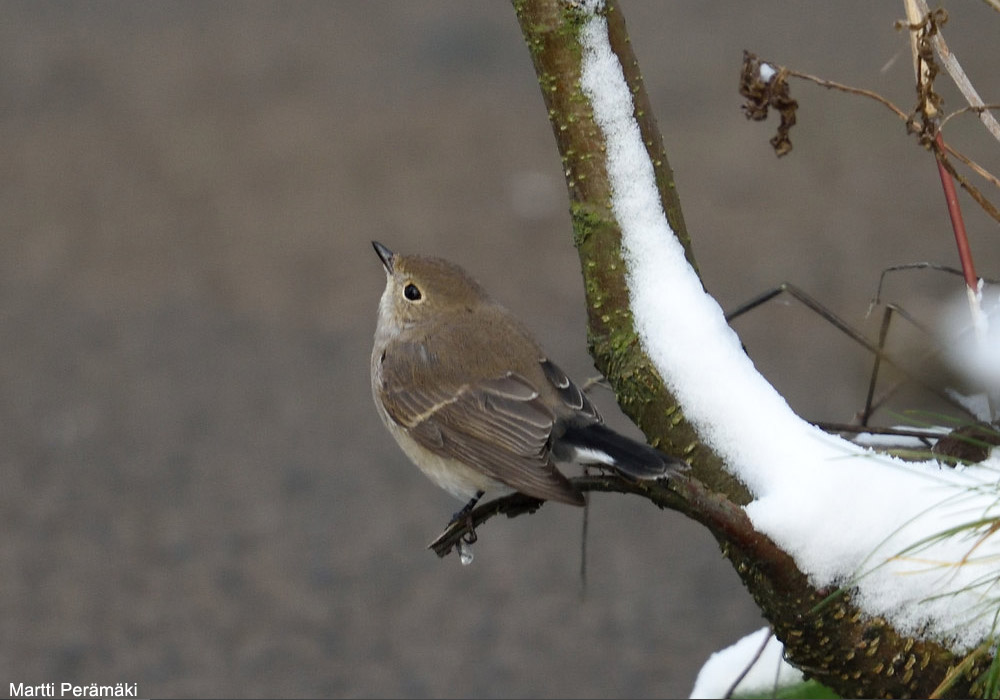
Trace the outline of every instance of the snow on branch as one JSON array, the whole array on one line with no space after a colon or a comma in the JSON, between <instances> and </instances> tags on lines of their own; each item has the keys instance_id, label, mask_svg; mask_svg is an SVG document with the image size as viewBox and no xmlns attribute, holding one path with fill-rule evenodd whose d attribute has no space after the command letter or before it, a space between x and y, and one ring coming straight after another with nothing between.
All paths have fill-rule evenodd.
<instances>
[{"instance_id":1,"label":"snow on branch","mask_svg":"<svg viewBox=\"0 0 1000 700\"><path fill-rule=\"evenodd\" d=\"M605 164L611 184L611 208L621 230L631 313L643 348L705 443L749 489L754 499L745 508L754 526L789 553L816 586L854 586L853 600L867 613L889 619L900 632L939 640L960 654L991 637L1000 600L992 591L1000 577L1000 542L993 536L978 537L974 525L1000 517L997 487L1000 463L996 458L980 465L947 468L935 461L904 462L825 433L797 416L773 387L757 372L715 300L705 292L664 214L650 157L643 143L629 86L610 41L603 2L587 2L574 5L586 16L578 32L583 55L579 81L603 137Z\"/></svg>"}]
</instances>

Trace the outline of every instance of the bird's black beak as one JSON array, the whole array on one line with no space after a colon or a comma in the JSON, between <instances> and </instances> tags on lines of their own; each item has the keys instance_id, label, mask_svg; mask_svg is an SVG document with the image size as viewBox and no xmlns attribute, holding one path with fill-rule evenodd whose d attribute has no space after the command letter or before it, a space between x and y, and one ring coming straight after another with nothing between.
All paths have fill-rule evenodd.
<instances>
[{"instance_id":1,"label":"bird's black beak","mask_svg":"<svg viewBox=\"0 0 1000 700\"><path fill-rule=\"evenodd\" d=\"M372 244L384 267L389 274L393 274L393 262L395 255L392 251L382 244L376 241L372 241Z\"/></svg>"}]
</instances>

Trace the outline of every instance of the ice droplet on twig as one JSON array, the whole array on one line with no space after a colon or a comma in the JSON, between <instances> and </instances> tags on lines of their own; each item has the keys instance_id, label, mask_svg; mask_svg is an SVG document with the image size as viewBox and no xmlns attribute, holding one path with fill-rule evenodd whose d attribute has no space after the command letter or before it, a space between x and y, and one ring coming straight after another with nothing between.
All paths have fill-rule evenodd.
<instances>
[{"instance_id":1,"label":"ice droplet on twig","mask_svg":"<svg viewBox=\"0 0 1000 700\"><path fill-rule=\"evenodd\" d=\"M474 556L470 545L461 540L459 540L456 546L460 559L461 565L466 566L472 563Z\"/></svg>"}]
</instances>

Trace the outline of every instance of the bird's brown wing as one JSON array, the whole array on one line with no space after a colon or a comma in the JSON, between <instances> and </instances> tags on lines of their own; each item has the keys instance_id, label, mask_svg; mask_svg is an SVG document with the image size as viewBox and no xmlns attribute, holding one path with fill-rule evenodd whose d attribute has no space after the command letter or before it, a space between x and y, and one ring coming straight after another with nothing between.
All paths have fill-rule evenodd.
<instances>
[{"instance_id":1,"label":"bird's brown wing","mask_svg":"<svg viewBox=\"0 0 1000 700\"><path fill-rule=\"evenodd\" d=\"M520 492L542 499L582 505L583 497L556 468L550 458L548 441L555 418L528 381L514 373L452 388L437 386L421 390L403 389L383 372L383 396L386 409L391 418L409 429L411 437L424 447L439 455L457 459Z\"/></svg>"}]
</instances>

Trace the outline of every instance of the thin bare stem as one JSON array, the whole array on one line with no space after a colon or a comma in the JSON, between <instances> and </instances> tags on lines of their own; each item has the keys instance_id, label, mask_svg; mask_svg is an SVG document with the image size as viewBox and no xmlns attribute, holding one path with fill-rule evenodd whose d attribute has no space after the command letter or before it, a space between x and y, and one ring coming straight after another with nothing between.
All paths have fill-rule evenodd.
<instances>
[{"instance_id":1,"label":"thin bare stem","mask_svg":"<svg viewBox=\"0 0 1000 700\"><path fill-rule=\"evenodd\" d=\"M847 85L802 72L789 69L784 69L786 75L799 78L829 89L833 89L874 100L887 108L907 124L913 124L913 115L906 113L891 101L874 91ZM953 165L945 159L943 165L962 187L991 217L1000 222L1000 210L995 206L973 185L964 177L956 171ZM935 150L939 155L939 163L945 152L952 155L994 186L1000 189L1000 179L993 175L977 163L949 145L942 141ZM962 108L944 117L936 132L952 117L962 113L975 112L981 114L991 108L998 106L981 104ZM932 140L931 147L935 148ZM935 113L936 109L931 108Z\"/></svg>"},{"instance_id":2,"label":"thin bare stem","mask_svg":"<svg viewBox=\"0 0 1000 700\"><path fill-rule=\"evenodd\" d=\"M937 157L938 169L946 199L947 207L951 220L959 256L966 284L971 290L975 290L979 287L971 250L954 182L949 171L944 165L941 157ZM935 136L936 147L935 152L944 151L944 142L940 130Z\"/></svg>"},{"instance_id":3,"label":"thin bare stem","mask_svg":"<svg viewBox=\"0 0 1000 700\"><path fill-rule=\"evenodd\" d=\"M858 88L797 71L788 69L786 74L812 82L822 87L838 90L847 93L867 97L881 103L889 109L905 122L910 119L910 115L901 109L889 100L876 92L862 88Z\"/></svg>"},{"instance_id":4,"label":"thin bare stem","mask_svg":"<svg viewBox=\"0 0 1000 700\"><path fill-rule=\"evenodd\" d=\"M947 157L946 152L951 153L952 149L945 143L944 148L936 151L939 163L955 178L966 192L982 207L984 211L994 219L1000 222L1000 210L989 201L981 192L956 170L954 166ZM932 148L937 148L937 144L932 141ZM996 179L992 177L988 178L992 181Z\"/></svg>"},{"instance_id":5,"label":"thin bare stem","mask_svg":"<svg viewBox=\"0 0 1000 700\"><path fill-rule=\"evenodd\" d=\"M773 629L769 629L769 633L765 637L762 643L756 651L754 655L748 662L739 675L736 677L722 697L727 699L732 698L737 688L753 667L761 658L768 644L774 636Z\"/></svg>"},{"instance_id":6,"label":"thin bare stem","mask_svg":"<svg viewBox=\"0 0 1000 700\"><path fill-rule=\"evenodd\" d=\"M944 147L947 152L963 163L983 178L999 189L1000 189L1000 178L998 178L974 161L969 158L959 151L946 143Z\"/></svg>"}]
</instances>

